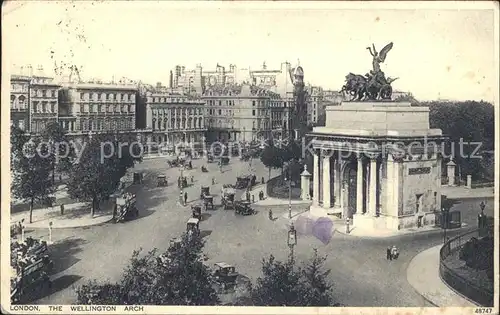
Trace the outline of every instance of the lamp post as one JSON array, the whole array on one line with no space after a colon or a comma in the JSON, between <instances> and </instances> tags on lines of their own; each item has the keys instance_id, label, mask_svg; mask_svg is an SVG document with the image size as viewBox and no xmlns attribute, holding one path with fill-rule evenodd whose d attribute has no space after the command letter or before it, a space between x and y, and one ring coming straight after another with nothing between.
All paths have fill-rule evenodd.
<instances>
[{"instance_id":1,"label":"lamp post","mask_svg":"<svg viewBox=\"0 0 500 315\"><path fill-rule=\"evenodd\" d=\"M290 163L287 163L287 171L288 181L289 199L288 209L289 211L288 216L290 220L292 218L292 214L291 199L292 195L291 186L291 172Z\"/></svg>"},{"instance_id":2,"label":"lamp post","mask_svg":"<svg viewBox=\"0 0 500 315\"><path fill-rule=\"evenodd\" d=\"M288 232L288 245L290 249L290 261L293 265L294 259L294 246L298 244L297 243L296 231L294 227L293 223L291 223L290 228Z\"/></svg>"},{"instance_id":3,"label":"lamp post","mask_svg":"<svg viewBox=\"0 0 500 315\"><path fill-rule=\"evenodd\" d=\"M483 234L484 229L486 225L485 222L485 216L484 214L485 204L483 200L480 204L481 213L479 214L478 215L478 221L479 235L482 236Z\"/></svg>"},{"instance_id":4,"label":"lamp post","mask_svg":"<svg viewBox=\"0 0 500 315\"><path fill-rule=\"evenodd\" d=\"M442 207L442 217L444 233L443 238L443 243L446 243L446 235L448 223L448 211L450 211Z\"/></svg>"}]
</instances>

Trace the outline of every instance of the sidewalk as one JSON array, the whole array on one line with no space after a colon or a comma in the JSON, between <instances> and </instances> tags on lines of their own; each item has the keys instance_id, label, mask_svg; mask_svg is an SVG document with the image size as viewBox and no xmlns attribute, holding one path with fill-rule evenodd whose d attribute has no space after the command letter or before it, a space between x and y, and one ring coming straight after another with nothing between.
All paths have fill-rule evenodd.
<instances>
[{"instance_id":1,"label":"sidewalk","mask_svg":"<svg viewBox=\"0 0 500 315\"><path fill-rule=\"evenodd\" d=\"M102 224L112 220L112 209L111 202L101 204L101 210L96 210L96 213L94 217L90 217L90 207L89 203L83 202L74 203L65 205L64 215L60 215L60 206L37 209L33 210L33 222L29 224L29 211L25 211L13 214L11 214L11 224L14 224L24 219L24 224L27 229L40 229L49 227L49 222L52 222L52 229L83 227Z\"/></svg>"},{"instance_id":2,"label":"sidewalk","mask_svg":"<svg viewBox=\"0 0 500 315\"><path fill-rule=\"evenodd\" d=\"M414 289L427 300L438 307L478 307L476 305L456 293L445 284L441 279L439 275L439 252L442 245L439 245L423 251L416 255L410 262L407 269L407 280Z\"/></svg>"},{"instance_id":3,"label":"sidewalk","mask_svg":"<svg viewBox=\"0 0 500 315\"><path fill-rule=\"evenodd\" d=\"M494 187L475 188L471 189L464 186L449 186L441 185L441 194L446 195L448 199L461 199L484 198L494 198Z\"/></svg>"},{"instance_id":4,"label":"sidewalk","mask_svg":"<svg viewBox=\"0 0 500 315\"><path fill-rule=\"evenodd\" d=\"M443 231L440 227L430 226L426 226L419 228L412 228L401 230L377 229L370 230L362 229L356 229L356 226L350 226L350 231L347 235L346 230L346 225L344 220L338 220L336 227L337 232L345 235L357 237L370 238L386 238L404 235L411 234L430 232L434 232ZM461 228L468 226L463 222ZM336 220L333 222L337 222Z\"/></svg>"},{"instance_id":5,"label":"sidewalk","mask_svg":"<svg viewBox=\"0 0 500 315\"><path fill-rule=\"evenodd\" d=\"M254 205L263 206L280 206L289 204L289 199L280 199L267 196L267 183L264 184L258 184L250 189L250 194L255 196L255 200ZM291 200L291 205L300 204L309 205L313 202L309 200L298 200ZM258 195L261 190L264 194L264 200L258 200Z\"/></svg>"}]
</instances>

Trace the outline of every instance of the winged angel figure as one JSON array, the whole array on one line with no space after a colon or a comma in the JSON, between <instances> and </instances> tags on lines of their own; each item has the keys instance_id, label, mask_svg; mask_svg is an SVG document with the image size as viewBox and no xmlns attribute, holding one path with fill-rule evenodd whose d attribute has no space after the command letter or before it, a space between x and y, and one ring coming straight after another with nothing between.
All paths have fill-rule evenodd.
<instances>
[{"instance_id":1,"label":"winged angel figure","mask_svg":"<svg viewBox=\"0 0 500 315\"><path fill-rule=\"evenodd\" d=\"M393 47L393 42L392 42L388 44L378 53L373 43L371 47L367 47L367 48L370 52L370 53L373 57L372 66L373 64L373 70L374 74L379 72L380 71L380 63L382 63L385 61L387 54Z\"/></svg>"}]
</instances>

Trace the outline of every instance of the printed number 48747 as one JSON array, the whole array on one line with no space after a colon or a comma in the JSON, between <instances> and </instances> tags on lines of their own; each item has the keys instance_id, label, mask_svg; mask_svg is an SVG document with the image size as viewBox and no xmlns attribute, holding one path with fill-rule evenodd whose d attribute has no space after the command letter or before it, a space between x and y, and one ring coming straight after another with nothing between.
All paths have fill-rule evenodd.
<instances>
[{"instance_id":1,"label":"printed number 48747","mask_svg":"<svg viewBox=\"0 0 500 315\"><path fill-rule=\"evenodd\" d=\"M478 314L488 314L492 313L492 308L477 308L476 310L475 308L475 313Z\"/></svg>"}]
</instances>

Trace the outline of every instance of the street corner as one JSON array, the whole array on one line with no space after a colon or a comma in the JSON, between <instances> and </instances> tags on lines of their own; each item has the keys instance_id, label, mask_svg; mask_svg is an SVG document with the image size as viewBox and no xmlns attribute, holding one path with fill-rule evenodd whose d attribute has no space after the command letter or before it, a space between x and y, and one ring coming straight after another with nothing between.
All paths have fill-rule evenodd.
<instances>
[{"instance_id":1,"label":"street corner","mask_svg":"<svg viewBox=\"0 0 500 315\"><path fill-rule=\"evenodd\" d=\"M413 257L409 263L406 271L407 281L417 293L430 303L438 307L478 307L476 305L455 292L442 281L439 272L439 256L442 245L438 245L419 252Z\"/></svg>"}]
</instances>

